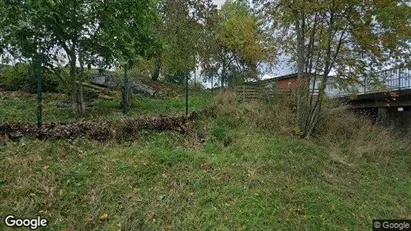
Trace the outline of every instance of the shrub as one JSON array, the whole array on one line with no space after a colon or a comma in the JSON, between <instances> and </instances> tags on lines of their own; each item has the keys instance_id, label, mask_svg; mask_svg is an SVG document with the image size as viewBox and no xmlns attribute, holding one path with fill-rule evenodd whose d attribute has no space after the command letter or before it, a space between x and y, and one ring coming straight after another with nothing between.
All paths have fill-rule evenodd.
<instances>
[{"instance_id":1,"label":"shrub","mask_svg":"<svg viewBox=\"0 0 411 231\"><path fill-rule=\"evenodd\" d=\"M31 93L35 93L37 90L37 79L34 77L32 68L30 64L19 63L14 66L3 66L0 70L0 87L5 90L12 91L23 91ZM43 77L43 92L57 92L58 82L57 78L53 74L49 72L44 72Z\"/></svg>"}]
</instances>

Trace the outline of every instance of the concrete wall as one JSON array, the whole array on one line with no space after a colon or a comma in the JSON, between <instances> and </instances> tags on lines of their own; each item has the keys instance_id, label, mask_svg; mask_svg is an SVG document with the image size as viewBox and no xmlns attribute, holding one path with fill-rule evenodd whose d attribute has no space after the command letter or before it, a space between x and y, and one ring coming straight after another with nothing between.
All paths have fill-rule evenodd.
<instances>
[{"instance_id":1,"label":"concrete wall","mask_svg":"<svg viewBox=\"0 0 411 231\"><path fill-rule=\"evenodd\" d=\"M411 136L411 111L410 107L402 107L404 111L398 111L398 107L383 107L378 109L377 122L385 126L387 126L403 134L405 134Z\"/></svg>"}]
</instances>

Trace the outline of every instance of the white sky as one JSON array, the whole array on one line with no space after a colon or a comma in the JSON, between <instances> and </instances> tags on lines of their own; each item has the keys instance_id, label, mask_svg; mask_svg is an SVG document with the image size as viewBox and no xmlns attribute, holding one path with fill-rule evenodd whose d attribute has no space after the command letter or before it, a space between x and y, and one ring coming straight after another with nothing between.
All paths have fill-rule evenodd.
<instances>
[{"instance_id":1,"label":"white sky","mask_svg":"<svg viewBox=\"0 0 411 231\"><path fill-rule=\"evenodd\" d=\"M226 1L224 0L213 0L214 3L220 7L221 7L221 5Z\"/></svg>"}]
</instances>

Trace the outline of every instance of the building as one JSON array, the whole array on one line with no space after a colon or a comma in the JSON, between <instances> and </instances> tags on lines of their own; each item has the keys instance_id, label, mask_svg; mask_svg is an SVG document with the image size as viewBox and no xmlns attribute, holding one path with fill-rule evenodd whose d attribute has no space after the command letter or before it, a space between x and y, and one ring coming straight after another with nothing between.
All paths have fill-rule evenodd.
<instances>
[{"instance_id":1,"label":"building","mask_svg":"<svg viewBox=\"0 0 411 231\"><path fill-rule=\"evenodd\" d=\"M298 73L293 73L291 74L285 75L267 79L259 80L261 81L247 83L246 85L258 85L269 88L275 88L281 91L293 91L297 89L298 85ZM332 96L336 96L341 94L342 93L338 88L336 84L334 84L335 80L334 80L331 75L330 77L327 82L328 82L325 91L327 95ZM321 79L319 77L315 82L314 90L314 94L318 93L318 89L320 84ZM309 85L310 89L312 89L313 83L311 79ZM305 78L309 76L307 73L304 77Z\"/></svg>"}]
</instances>

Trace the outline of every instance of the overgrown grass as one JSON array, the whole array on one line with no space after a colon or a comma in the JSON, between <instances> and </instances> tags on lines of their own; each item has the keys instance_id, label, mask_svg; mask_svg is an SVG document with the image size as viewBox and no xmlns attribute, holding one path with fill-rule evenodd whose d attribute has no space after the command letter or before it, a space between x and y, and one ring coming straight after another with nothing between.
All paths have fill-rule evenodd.
<instances>
[{"instance_id":1,"label":"overgrown grass","mask_svg":"<svg viewBox=\"0 0 411 231\"><path fill-rule=\"evenodd\" d=\"M342 148L352 139L363 139L364 136L352 134L344 136L347 141L330 139L337 136L330 133L320 132L329 143L316 140L301 140L292 137L293 127L292 120L286 116L292 108L281 106L284 101L273 102L268 108L258 104L236 105L235 99L225 101L235 105L234 109L217 97L217 118L206 118L196 121L196 132L184 136L172 132L149 133L137 140L123 143L101 143L79 139L71 143L67 141L44 141L24 139L18 143L10 143L0 151L1 178L0 183L0 215L13 214L22 217L32 217L40 215L49 219L50 223L48 230L302 230L370 230L372 218L411 218L411 165L410 152L405 146L397 149L388 148L387 158L366 158L365 155L349 159L350 152ZM147 109L147 113L162 113L162 107ZM373 137L361 142L376 142ZM152 104L140 107L150 108ZM285 126L276 130L279 125Z\"/></svg>"},{"instance_id":2,"label":"overgrown grass","mask_svg":"<svg viewBox=\"0 0 411 231\"><path fill-rule=\"evenodd\" d=\"M384 162L389 162L391 157L400 152L407 152L411 153L411 144L409 137L399 136L383 126L373 125L370 119L349 110L348 105L341 105L335 102L324 102L322 114L315 134L312 138L317 144L326 147L331 150L336 154L344 156L349 156L353 161L364 158L371 161ZM219 114L234 118L248 126L249 129L257 129L260 131L269 131L273 134L281 136L287 136L291 138L298 136L298 132L295 115L295 102L293 97L285 96L280 96L268 102L256 101L243 104L238 104L233 93L228 91L219 94L216 98L216 109Z\"/></svg>"},{"instance_id":3,"label":"overgrown grass","mask_svg":"<svg viewBox=\"0 0 411 231\"><path fill-rule=\"evenodd\" d=\"M343 106L338 107L334 107L325 108L324 114L317 132L317 140L322 144L326 146L336 153L342 156L346 156L353 161L360 159L366 159L369 161L373 161L383 163L388 163L399 152L406 152L411 153L411 144L409 137L393 133L390 129L382 126L372 124L371 120L357 114Z\"/></svg>"},{"instance_id":4,"label":"overgrown grass","mask_svg":"<svg viewBox=\"0 0 411 231\"><path fill-rule=\"evenodd\" d=\"M203 146L194 145L191 140L171 133L151 134L141 140L125 144L108 143L104 144L81 140L71 144L66 141L48 141L26 140L8 146L1 154L2 169L1 214L14 214L21 217L40 215L49 218L51 230L106 230L165 229L169 230L194 229L200 230L209 229L301 229L320 230L339 229L358 230L369 229L372 218L408 218L411 211L410 160L405 154L399 155L388 165L361 161L352 166L331 158L327 150L311 143L242 130L220 127L222 131L233 138L228 146L221 141L219 133L212 132ZM209 127L219 127L218 122Z\"/></svg>"}]
</instances>

